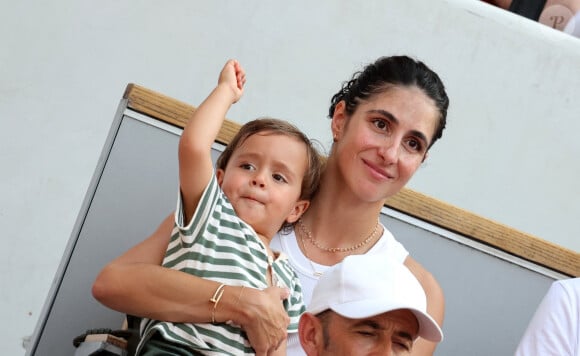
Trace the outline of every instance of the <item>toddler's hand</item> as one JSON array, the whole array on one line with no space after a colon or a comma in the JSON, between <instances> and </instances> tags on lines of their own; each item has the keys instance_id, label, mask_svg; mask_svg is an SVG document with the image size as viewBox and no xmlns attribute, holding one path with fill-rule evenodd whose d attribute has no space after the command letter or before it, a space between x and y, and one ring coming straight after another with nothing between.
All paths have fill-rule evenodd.
<instances>
[{"instance_id":1,"label":"toddler's hand","mask_svg":"<svg viewBox=\"0 0 580 356\"><path fill-rule=\"evenodd\" d=\"M246 81L245 71L242 67L237 60L232 59L227 61L225 65L220 74L218 81L218 85L227 85L232 91L234 95L233 100L234 103L238 101L241 97L243 93L243 88Z\"/></svg>"}]
</instances>

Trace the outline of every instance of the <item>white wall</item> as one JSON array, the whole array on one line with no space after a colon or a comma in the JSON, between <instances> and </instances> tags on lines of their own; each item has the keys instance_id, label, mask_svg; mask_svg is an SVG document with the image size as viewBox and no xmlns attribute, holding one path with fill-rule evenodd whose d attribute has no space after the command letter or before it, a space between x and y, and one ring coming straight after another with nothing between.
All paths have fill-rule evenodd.
<instances>
[{"instance_id":1,"label":"white wall","mask_svg":"<svg viewBox=\"0 0 580 356\"><path fill-rule=\"evenodd\" d=\"M218 71L228 57L238 58L247 69L248 81L245 97L231 111L228 117L240 122L265 114L296 121L307 133L326 144L330 142L326 113L330 97L354 70L381 55L406 53L423 60L442 76L451 98L448 129L410 185L413 189L570 248L580 251L578 189L580 143L575 136L580 129L575 100L580 96L580 40L474 0L392 1L298 1L290 2L230 1L101 1L65 0L52 2L28 1L5 3L0 14L0 168L0 229L5 246L0 251L0 329L2 354L23 354L22 341L33 331L82 202L118 104L127 83L133 82L197 105L215 84Z\"/></svg>"}]
</instances>

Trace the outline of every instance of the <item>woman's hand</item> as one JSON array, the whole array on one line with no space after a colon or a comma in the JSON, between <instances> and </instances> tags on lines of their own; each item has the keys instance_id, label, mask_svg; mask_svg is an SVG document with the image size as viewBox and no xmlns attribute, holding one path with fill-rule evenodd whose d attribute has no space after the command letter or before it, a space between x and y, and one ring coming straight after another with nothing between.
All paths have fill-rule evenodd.
<instances>
[{"instance_id":1,"label":"woman's hand","mask_svg":"<svg viewBox=\"0 0 580 356\"><path fill-rule=\"evenodd\" d=\"M282 300L286 299L289 295L289 290L277 287L270 287L262 291L250 288L245 288L242 293L239 302L239 311L241 314L239 319L234 321L244 329L248 337L250 343L258 356L269 355L281 345L287 338L287 328L290 322L290 319L282 305Z\"/></svg>"}]
</instances>

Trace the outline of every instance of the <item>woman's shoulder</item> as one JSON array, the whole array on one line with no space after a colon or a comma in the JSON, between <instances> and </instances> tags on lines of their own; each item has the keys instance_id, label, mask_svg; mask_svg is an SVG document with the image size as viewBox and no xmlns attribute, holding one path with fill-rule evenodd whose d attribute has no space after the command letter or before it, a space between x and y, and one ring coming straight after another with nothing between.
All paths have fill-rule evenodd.
<instances>
[{"instance_id":1,"label":"woman's shoulder","mask_svg":"<svg viewBox=\"0 0 580 356\"><path fill-rule=\"evenodd\" d=\"M433 274L430 272L411 256L410 255L405 259L404 263L415 276L421 283L422 285L425 284L428 286L435 286L439 287L439 284ZM426 288L425 285L422 287Z\"/></svg>"},{"instance_id":2,"label":"woman's shoulder","mask_svg":"<svg viewBox=\"0 0 580 356\"><path fill-rule=\"evenodd\" d=\"M445 306L444 295L442 288L432 273L426 269L417 261L413 257L409 256L405 259L404 263L414 275L420 283L424 290L427 298L429 315L430 314L442 325Z\"/></svg>"}]
</instances>

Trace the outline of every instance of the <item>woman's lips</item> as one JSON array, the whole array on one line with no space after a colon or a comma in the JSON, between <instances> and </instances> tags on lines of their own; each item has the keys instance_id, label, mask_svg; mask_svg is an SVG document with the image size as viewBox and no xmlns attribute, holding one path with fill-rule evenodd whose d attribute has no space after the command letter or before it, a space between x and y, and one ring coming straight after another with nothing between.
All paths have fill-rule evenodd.
<instances>
[{"instance_id":1,"label":"woman's lips","mask_svg":"<svg viewBox=\"0 0 580 356\"><path fill-rule=\"evenodd\" d=\"M372 175L378 179L385 180L389 180L394 178L394 176L390 174L385 170L380 167L380 166L373 163L369 161L367 161L363 159L364 164L370 169Z\"/></svg>"}]
</instances>

